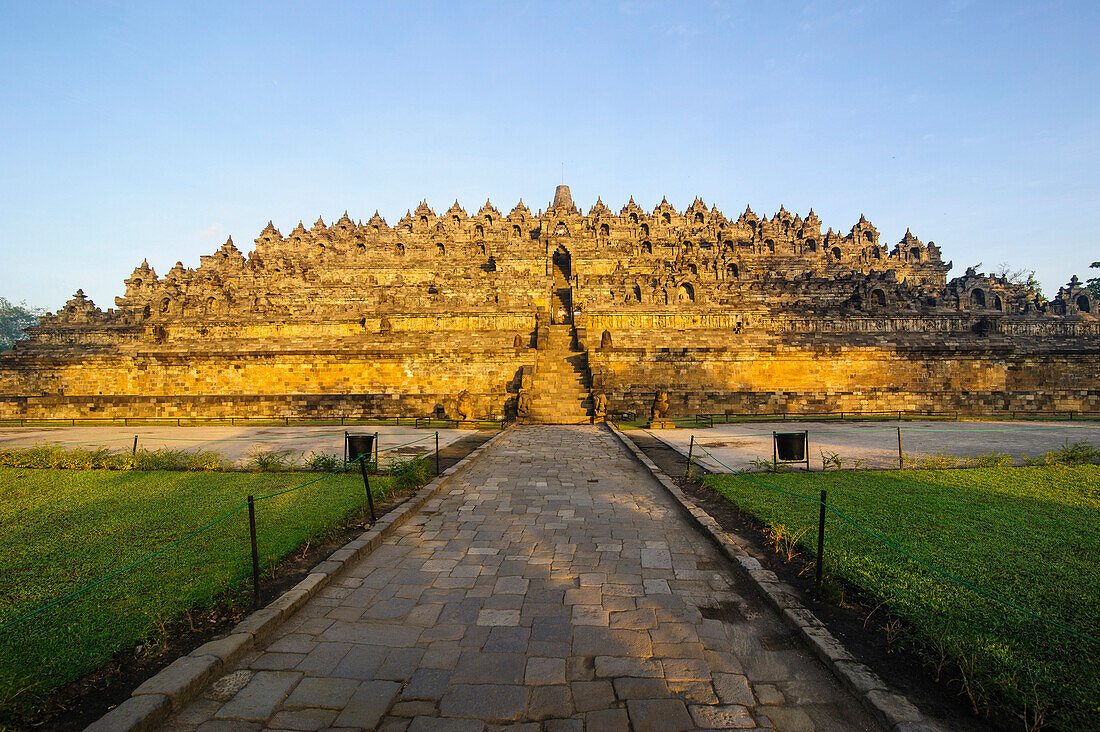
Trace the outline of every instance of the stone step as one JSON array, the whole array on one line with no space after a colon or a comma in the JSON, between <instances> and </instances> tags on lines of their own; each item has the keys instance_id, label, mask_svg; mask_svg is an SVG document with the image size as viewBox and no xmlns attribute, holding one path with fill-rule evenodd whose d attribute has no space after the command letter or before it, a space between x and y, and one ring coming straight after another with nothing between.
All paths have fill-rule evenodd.
<instances>
[{"instance_id":1,"label":"stone step","mask_svg":"<svg viewBox=\"0 0 1100 732\"><path fill-rule=\"evenodd\" d=\"M568 391L546 390L540 390L536 388L533 391L533 400L538 401L568 401L580 403L588 402L589 398L588 392L580 390Z\"/></svg>"},{"instance_id":2,"label":"stone step","mask_svg":"<svg viewBox=\"0 0 1100 732\"><path fill-rule=\"evenodd\" d=\"M558 324L548 325L548 346L539 352L532 380L531 420L553 424L575 424L588 422L592 403L590 392L591 377L586 357L582 351L573 351L574 331L572 324Z\"/></svg>"},{"instance_id":3,"label":"stone step","mask_svg":"<svg viewBox=\"0 0 1100 732\"><path fill-rule=\"evenodd\" d=\"M532 405L532 414L558 414L587 415L589 410L577 407L571 407L567 405L545 405L541 408L536 405Z\"/></svg>"},{"instance_id":4,"label":"stone step","mask_svg":"<svg viewBox=\"0 0 1100 732\"><path fill-rule=\"evenodd\" d=\"M588 415L533 415L529 421L545 424L560 424L564 425L577 424L587 424L591 421Z\"/></svg>"},{"instance_id":5,"label":"stone step","mask_svg":"<svg viewBox=\"0 0 1100 732\"><path fill-rule=\"evenodd\" d=\"M564 404L552 404L532 404L532 413L551 414L555 413L570 414L588 414L589 410L581 406Z\"/></svg>"},{"instance_id":6,"label":"stone step","mask_svg":"<svg viewBox=\"0 0 1100 732\"><path fill-rule=\"evenodd\" d=\"M541 391L535 390L533 396L533 401L540 402L548 402L557 401L578 403L578 404L587 402L589 398L588 393L583 391Z\"/></svg>"}]
</instances>

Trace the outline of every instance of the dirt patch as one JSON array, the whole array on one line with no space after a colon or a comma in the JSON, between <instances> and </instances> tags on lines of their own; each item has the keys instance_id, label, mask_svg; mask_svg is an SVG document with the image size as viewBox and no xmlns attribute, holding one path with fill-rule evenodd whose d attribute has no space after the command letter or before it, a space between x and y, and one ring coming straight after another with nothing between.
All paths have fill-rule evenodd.
<instances>
[{"instance_id":1,"label":"dirt patch","mask_svg":"<svg viewBox=\"0 0 1100 732\"><path fill-rule=\"evenodd\" d=\"M757 446L764 438L763 437L756 439L730 439L719 441L705 442L698 442L702 447L715 449L720 448L731 448L751 446Z\"/></svg>"}]
</instances>

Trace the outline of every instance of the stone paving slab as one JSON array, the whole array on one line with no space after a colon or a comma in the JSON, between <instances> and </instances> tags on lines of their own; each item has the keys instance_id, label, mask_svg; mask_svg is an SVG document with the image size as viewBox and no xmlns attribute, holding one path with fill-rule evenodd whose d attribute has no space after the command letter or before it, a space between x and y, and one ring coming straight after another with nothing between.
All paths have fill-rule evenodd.
<instances>
[{"instance_id":1,"label":"stone paving slab","mask_svg":"<svg viewBox=\"0 0 1100 732\"><path fill-rule=\"evenodd\" d=\"M224 677L161 727L172 732L225 729L496 729L518 724L520 729L571 730L741 728L878 730L878 725L813 656L777 614L764 604L703 534L692 527L660 485L604 428L579 426L529 426L508 431L369 555L355 562L225 673Z\"/></svg>"}]
</instances>

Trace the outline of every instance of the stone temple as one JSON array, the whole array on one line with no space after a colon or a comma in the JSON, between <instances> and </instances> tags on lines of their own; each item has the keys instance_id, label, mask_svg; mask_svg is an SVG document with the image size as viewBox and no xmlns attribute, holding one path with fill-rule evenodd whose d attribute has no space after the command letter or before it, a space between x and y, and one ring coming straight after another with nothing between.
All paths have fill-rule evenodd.
<instances>
[{"instance_id":1,"label":"stone temple","mask_svg":"<svg viewBox=\"0 0 1100 732\"><path fill-rule=\"evenodd\" d=\"M863 216L846 235L827 229L811 210L804 218L782 208L769 219L747 209L733 220L698 199L681 212L665 201L648 212L631 200L616 213L599 200L583 214L563 184L545 210L534 214L522 201L505 214L487 202L472 214L457 203L438 214L424 202L391 226L377 212L364 223L344 217L282 234L269 222L246 257L230 240L193 270L178 263L161 277L145 262L132 273L115 308L103 312L80 292L58 313L46 315L15 350L0 356L0 417L423 416L581 422L606 413L647 413L657 391L667 392L670 417L715 413L953 411L969 414L1100 409L1100 329L1095 298L1076 278L1047 303L1022 287L972 270L948 282L939 248L908 233L891 248Z\"/></svg>"}]
</instances>

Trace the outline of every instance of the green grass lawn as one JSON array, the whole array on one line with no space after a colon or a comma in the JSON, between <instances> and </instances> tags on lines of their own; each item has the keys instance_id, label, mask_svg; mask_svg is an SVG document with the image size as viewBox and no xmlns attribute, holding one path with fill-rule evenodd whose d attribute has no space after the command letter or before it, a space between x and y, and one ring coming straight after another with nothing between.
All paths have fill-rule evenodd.
<instances>
[{"instance_id":1,"label":"green grass lawn","mask_svg":"<svg viewBox=\"0 0 1100 732\"><path fill-rule=\"evenodd\" d=\"M828 491L828 502L842 513L921 559L1035 613L1100 640L1100 466L1056 466L949 470L752 475L764 484L816 498L822 488ZM908 641L934 665L965 679L981 706L1031 718L1038 712L1048 722L1069 729L1100 729L1100 646L964 589L889 548L834 515L827 514L825 570L861 588L911 624L915 634ZM804 557L815 551L818 504L779 493L734 475L705 477L707 485L772 526L782 525L792 531L810 527L802 539Z\"/></svg>"},{"instance_id":2,"label":"green grass lawn","mask_svg":"<svg viewBox=\"0 0 1100 732\"><path fill-rule=\"evenodd\" d=\"M259 498L315 480L318 475L156 471L48 470L0 468L0 626L100 579L181 538L242 505L250 493L255 496L261 567L269 566L309 538L324 534L366 502L362 479L355 473L325 477L312 485L263 500ZM204 605L228 588L238 586L252 577L247 509L242 509L195 537L73 599L0 632L0 729L11 714L31 707L52 690L99 667L117 651L133 647L186 610ZM390 485L389 477L370 480L375 498Z\"/></svg>"}]
</instances>

